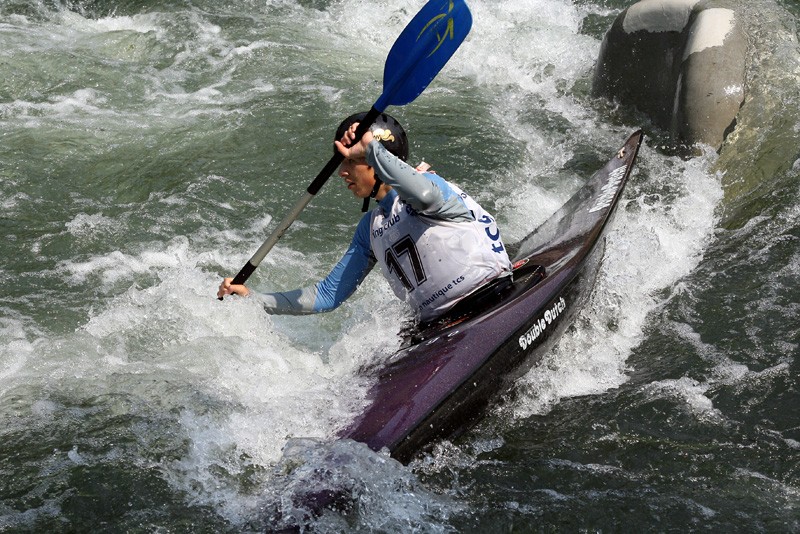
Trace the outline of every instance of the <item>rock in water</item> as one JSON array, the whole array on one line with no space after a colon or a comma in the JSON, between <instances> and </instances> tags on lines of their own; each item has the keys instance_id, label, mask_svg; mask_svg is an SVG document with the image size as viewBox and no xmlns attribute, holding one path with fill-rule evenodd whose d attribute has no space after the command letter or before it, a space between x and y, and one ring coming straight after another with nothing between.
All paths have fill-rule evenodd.
<instances>
[{"instance_id":1,"label":"rock in water","mask_svg":"<svg viewBox=\"0 0 800 534\"><path fill-rule=\"evenodd\" d=\"M736 12L723 0L641 0L621 13L606 34L602 44L593 80L593 94L617 100L624 105L632 105L650 117L656 126L669 132L678 143L690 145L703 142L719 151L726 136L735 128L737 115L745 97L745 65L748 39Z\"/></svg>"}]
</instances>

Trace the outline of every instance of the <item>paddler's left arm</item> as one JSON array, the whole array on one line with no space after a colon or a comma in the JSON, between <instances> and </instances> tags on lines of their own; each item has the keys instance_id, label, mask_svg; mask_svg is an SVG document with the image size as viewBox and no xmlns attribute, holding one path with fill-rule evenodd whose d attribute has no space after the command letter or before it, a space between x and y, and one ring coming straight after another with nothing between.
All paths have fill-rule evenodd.
<instances>
[{"instance_id":1,"label":"paddler's left arm","mask_svg":"<svg viewBox=\"0 0 800 534\"><path fill-rule=\"evenodd\" d=\"M387 150L376 140L372 140L367 147L366 154L367 164L373 167L383 182L395 189L402 200L409 204L414 210L423 215L453 221L473 221L474 218L459 195L440 177L431 173L422 174Z\"/></svg>"}]
</instances>

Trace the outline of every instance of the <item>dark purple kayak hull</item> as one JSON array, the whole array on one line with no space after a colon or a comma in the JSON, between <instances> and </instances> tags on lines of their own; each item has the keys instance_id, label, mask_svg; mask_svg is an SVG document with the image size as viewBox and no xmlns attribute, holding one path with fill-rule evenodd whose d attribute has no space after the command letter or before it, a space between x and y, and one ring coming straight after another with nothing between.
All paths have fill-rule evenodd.
<instances>
[{"instance_id":1,"label":"dark purple kayak hull","mask_svg":"<svg viewBox=\"0 0 800 534\"><path fill-rule=\"evenodd\" d=\"M398 460L405 462L436 440L453 437L474 423L496 397L510 390L514 381L536 364L558 339L588 298L604 251L603 234L618 202L634 163L642 138L641 132L635 132L621 150L599 171L557 212L521 243L515 261L514 285L499 303L486 310L476 310L474 317L460 318L456 324L433 327L421 333L423 340L396 353L378 373L376 383L368 392L369 405L339 436L368 444L376 452L385 448Z\"/></svg>"}]
</instances>

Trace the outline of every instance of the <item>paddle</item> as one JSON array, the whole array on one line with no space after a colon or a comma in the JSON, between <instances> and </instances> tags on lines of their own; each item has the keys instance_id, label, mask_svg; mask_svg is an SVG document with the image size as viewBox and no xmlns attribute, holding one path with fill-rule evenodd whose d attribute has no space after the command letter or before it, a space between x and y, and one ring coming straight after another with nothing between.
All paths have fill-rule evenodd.
<instances>
[{"instance_id":1,"label":"paddle","mask_svg":"<svg viewBox=\"0 0 800 534\"><path fill-rule=\"evenodd\" d=\"M357 128L353 143L357 143L379 115L390 105L400 106L408 104L421 94L462 43L471 28L472 16L464 0L429 0L405 28L391 48L384 67L383 92ZM337 151L307 188L306 192L234 278L231 284L243 284L343 161L344 157Z\"/></svg>"}]
</instances>

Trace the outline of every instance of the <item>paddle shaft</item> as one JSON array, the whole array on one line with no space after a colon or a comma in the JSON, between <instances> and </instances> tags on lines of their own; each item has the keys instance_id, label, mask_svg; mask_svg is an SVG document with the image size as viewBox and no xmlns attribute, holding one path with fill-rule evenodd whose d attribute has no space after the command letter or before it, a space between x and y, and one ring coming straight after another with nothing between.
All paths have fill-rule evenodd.
<instances>
[{"instance_id":1,"label":"paddle shaft","mask_svg":"<svg viewBox=\"0 0 800 534\"><path fill-rule=\"evenodd\" d=\"M345 158L337 149L333 156L310 184L305 193L297 202L272 233L259 248L233 279L232 284L244 284L260 263L298 217L335 171ZM355 133L355 138L351 146L359 142L368 129L375 121L381 111L373 107L359 124Z\"/></svg>"}]
</instances>

